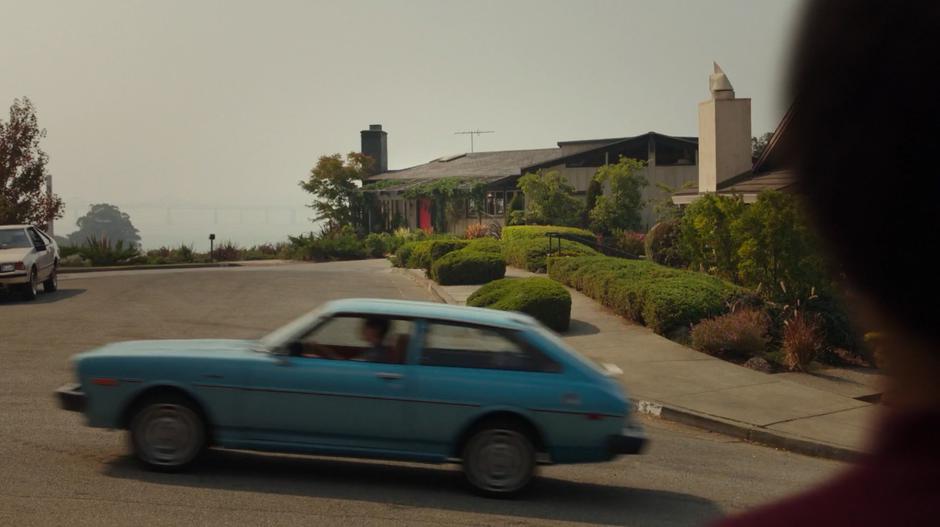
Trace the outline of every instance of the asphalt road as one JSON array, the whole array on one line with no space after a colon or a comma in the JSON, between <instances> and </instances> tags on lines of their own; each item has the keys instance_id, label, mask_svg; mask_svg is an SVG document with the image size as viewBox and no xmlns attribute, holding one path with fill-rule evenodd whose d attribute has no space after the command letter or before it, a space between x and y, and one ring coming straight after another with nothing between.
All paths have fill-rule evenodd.
<instances>
[{"instance_id":1,"label":"asphalt road","mask_svg":"<svg viewBox=\"0 0 940 527\"><path fill-rule=\"evenodd\" d=\"M72 378L68 356L110 341L153 338L253 338L330 299L367 296L432 300L429 293L379 260L362 262L196 270L99 273L62 277L60 291L26 304L0 295L0 525L531 525L554 524L611 525L701 525L721 515L760 504L810 486L843 468L840 464L779 451L656 420L642 419L653 442L647 454L604 464L545 467L533 491L516 500L489 500L466 493L455 467L287 456L237 452L212 452L196 470L183 474L156 474L139 469L127 456L124 433L85 428L79 415L57 410L51 392Z\"/></svg>"}]
</instances>

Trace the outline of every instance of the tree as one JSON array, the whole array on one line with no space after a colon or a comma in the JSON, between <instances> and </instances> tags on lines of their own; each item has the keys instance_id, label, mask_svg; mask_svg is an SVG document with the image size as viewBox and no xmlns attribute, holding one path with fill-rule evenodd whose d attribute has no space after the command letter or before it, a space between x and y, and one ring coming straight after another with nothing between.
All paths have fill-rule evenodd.
<instances>
[{"instance_id":1,"label":"tree","mask_svg":"<svg viewBox=\"0 0 940 527\"><path fill-rule=\"evenodd\" d=\"M591 179L586 192L585 208L583 215L582 225L587 228L590 227L591 222L590 215L591 212L597 204L597 200L603 193L603 187L600 181L595 177Z\"/></svg>"},{"instance_id":2,"label":"tree","mask_svg":"<svg viewBox=\"0 0 940 527\"><path fill-rule=\"evenodd\" d=\"M770 139L774 136L773 132L768 132L758 137L752 137L752 157L757 160L763 153L769 143Z\"/></svg>"},{"instance_id":3,"label":"tree","mask_svg":"<svg viewBox=\"0 0 940 527\"><path fill-rule=\"evenodd\" d=\"M641 213L644 203L641 192L649 183L642 173L645 166L645 162L621 156L618 163L600 167L593 178L601 184L607 184L608 192L598 197L595 205L589 213L593 230L607 235L615 230L639 230L642 222Z\"/></svg>"},{"instance_id":4,"label":"tree","mask_svg":"<svg viewBox=\"0 0 940 527\"><path fill-rule=\"evenodd\" d=\"M575 189L565 178L556 171L545 172L540 170L536 173L528 173L521 177L517 184L525 196L526 208L526 223L566 226L576 226L582 217L583 203L574 195Z\"/></svg>"},{"instance_id":5,"label":"tree","mask_svg":"<svg viewBox=\"0 0 940 527\"><path fill-rule=\"evenodd\" d=\"M77 246L88 245L92 239L99 243L115 245L119 243L130 248L138 248L141 239L138 231L133 225L128 214L123 212L116 206L105 203L91 205L88 212L76 221L78 229L68 235L70 245Z\"/></svg>"},{"instance_id":6,"label":"tree","mask_svg":"<svg viewBox=\"0 0 940 527\"><path fill-rule=\"evenodd\" d=\"M673 196L676 192L694 187L695 183L691 181L687 181L679 186L672 186L662 183L654 183L660 192L660 198L653 200L654 215L655 213L658 222L665 222L677 220L682 216L682 208L673 201Z\"/></svg>"},{"instance_id":7,"label":"tree","mask_svg":"<svg viewBox=\"0 0 940 527\"><path fill-rule=\"evenodd\" d=\"M320 157L315 167L311 169L308 180L300 182L301 187L315 196L314 202L309 206L317 212L316 220L326 221L325 231L331 232L348 225L362 231L367 220L364 216L366 204L359 186L364 178L369 174L373 161L367 156L359 153L351 152L344 158L340 153Z\"/></svg>"},{"instance_id":8,"label":"tree","mask_svg":"<svg viewBox=\"0 0 940 527\"><path fill-rule=\"evenodd\" d=\"M0 121L0 224L43 224L61 217L64 205L61 199L54 194L46 194L45 189L46 181L49 176L47 170L48 156L40 147L40 140L45 137L45 130L39 128L35 108L29 98L15 99L10 109L8 122Z\"/></svg>"},{"instance_id":9,"label":"tree","mask_svg":"<svg viewBox=\"0 0 940 527\"><path fill-rule=\"evenodd\" d=\"M745 209L739 219L732 226L732 233L737 242L738 275L742 284L752 287L759 287L763 294L773 300L788 302L809 297L812 291L825 288L827 272L818 241L807 220L805 212L798 198L792 194L775 191L769 191L759 194L756 202Z\"/></svg>"},{"instance_id":10,"label":"tree","mask_svg":"<svg viewBox=\"0 0 940 527\"><path fill-rule=\"evenodd\" d=\"M679 242L682 255L692 266L721 276L731 280L737 280L738 248L738 239L733 235L732 226L743 214L745 207L743 200L740 196L724 196L710 193L700 197L686 208L681 220Z\"/></svg>"}]
</instances>

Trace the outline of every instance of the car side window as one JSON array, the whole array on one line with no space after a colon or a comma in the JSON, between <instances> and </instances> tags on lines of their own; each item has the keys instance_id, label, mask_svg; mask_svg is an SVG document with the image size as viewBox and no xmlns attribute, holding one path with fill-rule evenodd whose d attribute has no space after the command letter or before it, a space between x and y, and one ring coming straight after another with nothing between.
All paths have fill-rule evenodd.
<instances>
[{"instance_id":1,"label":"car side window","mask_svg":"<svg viewBox=\"0 0 940 527\"><path fill-rule=\"evenodd\" d=\"M436 366L542 372L560 372L560 366L540 352L527 345L512 332L477 326L456 324L441 322L430 322L428 326L420 363L429 366Z\"/></svg>"},{"instance_id":2,"label":"car side window","mask_svg":"<svg viewBox=\"0 0 940 527\"><path fill-rule=\"evenodd\" d=\"M27 231L32 242L34 247L41 245L45 245L45 242L35 229L31 228L28 228Z\"/></svg>"},{"instance_id":3,"label":"car side window","mask_svg":"<svg viewBox=\"0 0 940 527\"><path fill-rule=\"evenodd\" d=\"M408 347L414 326L413 321L384 317L376 317L365 315L338 315L326 320L299 341L300 357L313 358L399 364L405 363Z\"/></svg>"}]
</instances>

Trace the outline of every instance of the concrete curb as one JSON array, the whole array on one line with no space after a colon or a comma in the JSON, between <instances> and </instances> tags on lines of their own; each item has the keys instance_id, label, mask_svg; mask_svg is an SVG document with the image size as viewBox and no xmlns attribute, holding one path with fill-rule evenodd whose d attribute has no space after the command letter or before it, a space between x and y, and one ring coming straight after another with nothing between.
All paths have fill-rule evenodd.
<instances>
[{"instance_id":1,"label":"concrete curb","mask_svg":"<svg viewBox=\"0 0 940 527\"><path fill-rule=\"evenodd\" d=\"M58 269L59 274L75 274L114 271L130 271L186 269L211 268L234 267L240 267L241 264L230 262L218 262L216 263L169 264L163 265L137 265L115 266L83 267L71 267L63 266Z\"/></svg>"},{"instance_id":2,"label":"concrete curb","mask_svg":"<svg viewBox=\"0 0 940 527\"><path fill-rule=\"evenodd\" d=\"M444 290L442 286L431 280L418 274L411 269L393 268L397 272L404 274L412 279L418 284L426 287L428 291L432 292L441 302L451 305L460 305L460 303Z\"/></svg>"},{"instance_id":3,"label":"concrete curb","mask_svg":"<svg viewBox=\"0 0 940 527\"><path fill-rule=\"evenodd\" d=\"M742 440L809 456L847 462L856 461L863 453L853 449L822 442L753 425L697 412L680 407L676 407L649 400L635 400L635 409L639 413L737 438Z\"/></svg>"}]
</instances>

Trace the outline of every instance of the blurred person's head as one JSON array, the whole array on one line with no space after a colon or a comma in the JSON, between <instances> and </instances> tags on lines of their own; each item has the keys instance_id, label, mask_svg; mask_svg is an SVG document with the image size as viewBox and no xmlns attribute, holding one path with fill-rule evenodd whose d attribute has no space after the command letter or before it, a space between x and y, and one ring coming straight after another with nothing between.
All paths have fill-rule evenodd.
<instances>
[{"instance_id":1,"label":"blurred person's head","mask_svg":"<svg viewBox=\"0 0 940 527\"><path fill-rule=\"evenodd\" d=\"M382 345L390 327L389 320L381 318L369 318L364 321L362 328L362 338L374 346Z\"/></svg>"},{"instance_id":2,"label":"blurred person's head","mask_svg":"<svg viewBox=\"0 0 940 527\"><path fill-rule=\"evenodd\" d=\"M882 0L818 0L808 2L791 67L790 90L795 102L784 149L792 156L799 183L829 249L863 304L869 329L884 330L893 343L888 350L892 362L899 362L898 375L914 386L935 378L940 368L940 323L937 319L938 261L933 255L940 239L940 175L937 150L940 132L940 1L887 2ZM940 388L928 389L932 401L940 404Z\"/></svg>"}]
</instances>

